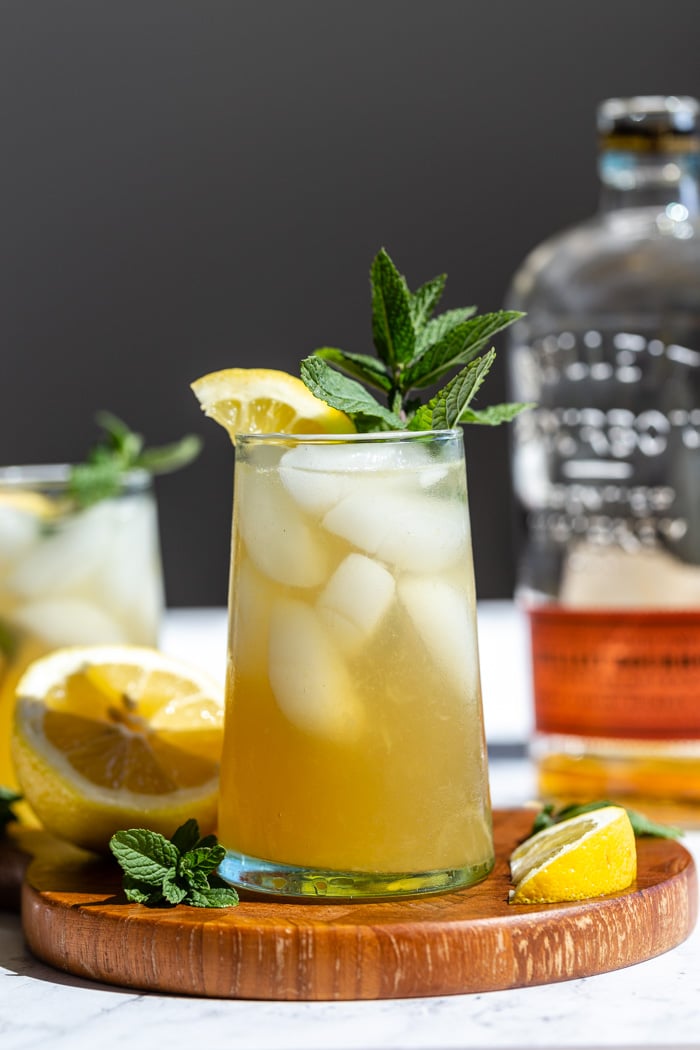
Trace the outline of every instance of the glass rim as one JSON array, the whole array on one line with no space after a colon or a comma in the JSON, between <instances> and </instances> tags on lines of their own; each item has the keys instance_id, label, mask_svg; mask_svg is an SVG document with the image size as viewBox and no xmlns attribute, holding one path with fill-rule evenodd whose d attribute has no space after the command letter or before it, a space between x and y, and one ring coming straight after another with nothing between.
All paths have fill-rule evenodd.
<instances>
[{"instance_id":1,"label":"glass rim","mask_svg":"<svg viewBox=\"0 0 700 1050\"><path fill-rule=\"evenodd\" d=\"M314 444L318 445L333 444L351 444L394 443L433 440L445 440L464 437L461 427L420 431L405 430L338 433L244 433L235 435L235 445L254 444Z\"/></svg>"},{"instance_id":2,"label":"glass rim","mask_svg":"<svg viewBox=\"0 0 700 1050\"><path fill-rule=\"evenodd\" d=\"M49 490L54 489L59 490L65 488L69 481L73 465L66 463L48 463L44 464L27 464L0 466L0 488L41 488ZM145 489L150 486L151 476L148 471L138 468L125 471L120 477L124 489Z\"/></svg>"}]
</instances>

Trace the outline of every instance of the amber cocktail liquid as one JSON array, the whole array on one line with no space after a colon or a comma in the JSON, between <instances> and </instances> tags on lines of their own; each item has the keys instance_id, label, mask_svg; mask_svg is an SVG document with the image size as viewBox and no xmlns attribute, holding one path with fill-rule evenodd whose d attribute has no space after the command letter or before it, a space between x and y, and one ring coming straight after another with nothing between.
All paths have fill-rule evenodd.
<instances>
[{"instance_id":1,"label":"amber cocktail liquid","mask_svg":"<svg viewBox=\"0 0 700 1050\"><path fill-rule=\"evenodd\" d=\"M230 610L230 654L218 837L228 852L220 873L233 883L270 893L335 897L402 895L451 889L480 880L492 869L493 849L481 705L473 574L462 431L339 437L246 436L237 438Z\"/></svg>"}]
</instances>

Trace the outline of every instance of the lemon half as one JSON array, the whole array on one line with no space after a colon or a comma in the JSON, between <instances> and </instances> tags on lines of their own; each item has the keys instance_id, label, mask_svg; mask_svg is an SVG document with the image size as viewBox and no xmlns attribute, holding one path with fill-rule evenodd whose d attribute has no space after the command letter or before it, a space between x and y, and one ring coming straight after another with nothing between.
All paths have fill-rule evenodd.
<instances>
[{"instance_id":1,"label":"lemon half","mask_svg":"<svg viewBox=\"0 0 700 1050\"><path fill-rule=\"evenodd\" d=\"M637 866L635 836L626 809L616 806L608 806L581 814L548 827L526 840L513 851L510 858L511 877L514 887L510 895L511 903L531 904L578 900L620 891L630 886L636 877Z\"/></svg>"},{"instance_id":2,"label":"lemon half","mask_svg":"<svg viewBox=\"0 0 700 1050\"><path fill-rule=\"evenodd\" d=\"M231 368L207 374L190 384L205 413L223 426L234 442L236 434L257 433L353 433L355 428L350 418L313 395L300 379L280 370Z\"/></svg>"},{"instance_id":3,"label":"lemon half","mask_svg":"<svg viewBox=\"0 0 700 1050\"><path fill-rule=\"evenodd\" d=\"M224 702L220 685L201 672L153 649L134 646L95 646L58 649L31 664L18 683L11 752L22 793L45 828L54 834L89 850L104 851L114 831L134 826L148 827L169 837L188 818L197 818L202 835L215 830L219 767L223 735Z\"/></svg>"}]
</instances>

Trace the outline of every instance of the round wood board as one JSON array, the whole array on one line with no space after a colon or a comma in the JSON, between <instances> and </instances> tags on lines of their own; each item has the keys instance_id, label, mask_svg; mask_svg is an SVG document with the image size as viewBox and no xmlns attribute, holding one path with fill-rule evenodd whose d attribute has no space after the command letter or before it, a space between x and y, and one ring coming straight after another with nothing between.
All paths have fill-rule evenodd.
<instances>
[{"instance_id":1,"label":"round wood board","mask_svg":"<svg viewBox=\"0 0 700 1050\"><path fill-rule=\"evenodd\" d=\"M588 901L544 906L508 905L510 851L532 826L532 811L511 810L494 813L497 860L493 873L479 885L454 893L404 901L371 903L295 903L246 898L233 909L150 908L125 902L118 867L74 850L35 857L27 871L22 898L22 924L30 950L43 961L80 977L147 990L212 997L293 1000L343 1000L446 995L535 985L592 975L640 962L673 948L687 937L696 921L698 894L695 866L689 853L676 841L646 838L638 840L638 881L625 892Z\"/></svg>"}]
</instances>

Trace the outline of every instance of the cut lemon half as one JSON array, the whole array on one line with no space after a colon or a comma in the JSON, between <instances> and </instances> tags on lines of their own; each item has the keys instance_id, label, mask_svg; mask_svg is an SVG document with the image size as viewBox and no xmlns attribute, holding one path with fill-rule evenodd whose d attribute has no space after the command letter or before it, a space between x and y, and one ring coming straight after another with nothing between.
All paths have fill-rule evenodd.
<instances>
[{"instance_id":1,"label":"cut lemon half","mask_svg":"<svg viewBox=\"0 0 700 1050\"><path fill-rule=\"evenodd\" d=\"M169 837L186 819L197 818L202 835L215 830L224 705L221 687L202 672L152 649L133 646L91 646L59 649L33 663L18 682L11 754L22 793L47 831L87 849L104 852L114 831L135 826L151 828Z\"/></svg>"},{"instance_id":2,"label":"cut lemon half","mask_svg":"<svg viewBox=\"0 0 700 1050\"><path fill-rule=\"evenodd\" d=\"M226 428L233 442L238 434L258 433L321 434L354 432L355 428L350 418L313 395L300 379L280 370L233 368L207 374L190 385L206 414Z\"/></svg>"},{"instance_id":3,"label":"cut lemon half","mask_svg":"<svg viewBox=\"0 0 700 1050\"><path fill-rule=\"evenodd\" d=\"M510 894L511 903L534 904L584 899L621 891L630 886L636 877L637 866L635 837L626 809L616 806L608 806L581 814L548 827L526 840L513 851L510 858L511 879L514 887Z\"/></svg>"}]
</instances>

